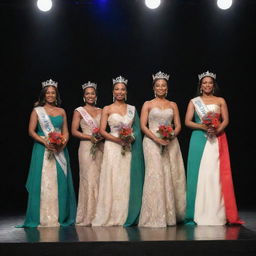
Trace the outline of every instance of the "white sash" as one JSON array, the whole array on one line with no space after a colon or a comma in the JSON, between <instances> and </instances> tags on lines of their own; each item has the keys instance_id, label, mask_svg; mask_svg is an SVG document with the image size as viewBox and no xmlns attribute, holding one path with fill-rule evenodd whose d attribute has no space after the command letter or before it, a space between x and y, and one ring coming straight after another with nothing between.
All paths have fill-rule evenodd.
<instances>
[{"instance_id":1,"label":"white sash","mask_svg":"<svg viewBox=\"0 0 256 256\"><path fill-rule=\"evenodd\" d=\"M135 113L135 107L131 105L128 105L127 108L127 115L130 119L134 119Z\"/></svg>"},{"instance_id":2,"label":"white sash","mask_svg":"<svg viewBox=\"0 0 256 256\"><path fill-rule=\"evenodd\" d=\"M45 136L48 137L49 132L51 132L55 131L55 129L49 117L44 108L39 106L40 107L36 107L35 110L37 113L39 122L41 127L43 131ZM67 164L65 156L63 151L62 151L58 153L53 152L56 159L60 165L63 170L64 174L67 175Z\"/></svg>"},{"instance_id":3,"label":"white sash","mask_svg":"<svg viewBox=\"0 0 256 256\"><path fill-rule=\"evenodd\" d=\"M95 122L94 120L89 114L83 107L79 107L75 109L80 113L84 120L89 126L91 129L92 131L95 128L99 127L98 126Z\"/></svg>"},{"instance_id":4,"label":"white sash","mask_svg":"<svg viewBox=\"0 0 256 256\"><path fill-rule=\"evenodd\" d=\"M209 110L202 100L201 97L198 96L198 97L193 98L192 101L195 107L195 109L198 115L202 122L202 120L203 116L207 114L209 111Z\"/></svg>"}]
</instances>

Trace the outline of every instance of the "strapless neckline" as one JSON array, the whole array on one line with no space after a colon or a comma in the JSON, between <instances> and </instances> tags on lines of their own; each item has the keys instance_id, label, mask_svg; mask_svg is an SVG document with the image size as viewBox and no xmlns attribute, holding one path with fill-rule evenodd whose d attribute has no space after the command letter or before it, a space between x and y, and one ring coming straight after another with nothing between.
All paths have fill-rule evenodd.
<instances>
[{"instance_id":1,"label":"strapless neckline","mask_svg":"<svg viewBox=\"0 0 256 256\"><path fill-rule=\"evenodd\" d=\"M57 115L55 116L47 115L51 118L55 118L60 116L61 117L63 116L61 115Z\"/></svg>"},{"instance_id":2,"label":"strapless neckline","mask_svg":"<svg viewBox=\"0 0 256 256\"><path fill-rule=\"evenodd\" d=\"M215 105L219 107L219 105L214 103L210 104L204 104L207 106L211 105Z\"/></svg>"},{"instance_id":3,"label":"strapless neckline","mask_svg":"<svg viewBox=\"0 0 256 256\"><path fill-rule=\"evenodd\" d=\"M122 115L118 113L112 113L109 115L109 119L112 115L118 115L122 117L124 117L128 114L127 113L124 115Z\"/></svg>"},{"instance_id":4,"label":"strapless neckline","mask_svg":"<svg viewBox=\"0 0 256 256\"><path fill-rule=\"evenodd\" d=\"M149 112L150 112L155 109L162 111L170 110L173 111L173 109L171 108L166 108L162 109L157 107L152 107L154 108L151 108Z\"/></svg>"}]
</instances>

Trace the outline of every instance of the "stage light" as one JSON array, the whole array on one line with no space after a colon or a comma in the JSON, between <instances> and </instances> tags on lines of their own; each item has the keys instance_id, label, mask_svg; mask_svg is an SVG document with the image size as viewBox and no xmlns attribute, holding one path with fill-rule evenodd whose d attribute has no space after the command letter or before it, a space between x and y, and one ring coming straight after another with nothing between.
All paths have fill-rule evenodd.
<instances>
[{"instance_id":1,"label":"stage light","mask_svg":"<svg viewBox=\"0 0 256 256\"><path fill-rule=\"evenodd\" d=\"M50 10L52 7L52 0L38 0L37 3L38 8L42 11L46 12Z\"/></svg>"},{"instance_id":2,"label":"stage light","mask_svg":"<svg viewBox=\"0 0 256 256\"><path fill-rule=\"evenodd\" d=\"M218 7L221 9L225 10L230 8L232 4L232 0L218 0L217 3Z\"/></svg>"},{"instance_id":3,"label":"stage light","mask_svg":"<svg viewBox=\"0 0 256 256\"><path fill-rule=\"evenodd\" d=\"M153 9L158 8L160 6L161 2L161 0L145 0L145 3L148 8Z\"/></svg>"}]
</instances>

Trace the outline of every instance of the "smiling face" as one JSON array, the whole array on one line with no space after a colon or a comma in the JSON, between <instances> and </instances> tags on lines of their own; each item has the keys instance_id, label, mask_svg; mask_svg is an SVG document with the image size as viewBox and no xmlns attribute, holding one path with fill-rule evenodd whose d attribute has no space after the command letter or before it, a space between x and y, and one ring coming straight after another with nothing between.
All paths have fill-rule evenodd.
<instances>
[{"instance_id":1,"label":"smiling face","mask_svg":"<svg viewBox=\"0 0 256 256\"><path fill-rule=\"evenodd\" d=\"M208 95L213 93L214 86L214 82L213 78L209 77L205 77L203 78L202 78L201 82L201 86L200 88L202 92L203 93Z\"/></svg>"},{"instance_id":2,"label":"smiling face","mask_svg":"<svg viewBox=\"0 0 256 256\"><path fill-rule=\"evenodd\" d=\"M84 90L84 95L85 103L92 105L95 104L96 99L97 97L95 89L91 87L89 87Z\"/></svg>"},{"instance_id":3,"label":"smiling face","mask_svg":"<svg viewBox=\"0 0 256 256\"><path fill-rule=\"evenodd\" d=\"M167 95L168 89L168 85L166 80L164 79L158 79L154 84L153 88L156 96L159 97L165 97Z\"/></svg>"},{"instance_id":4,"label":"smiling face","mask_svg":"<svg viewBox=\"0 0 256 256\"><path fill-rule=\"evenodd\" d=\"M120 101L125 100L125 98L127 94L127 92L126 85L122 83L116 83L114 86L113 91L113 95L116 100Z\"/></svg>"},{"instance_id":5,"label":"smiling face","mask_svg":"<svg viewBox=\"0 0 256 256\"><path fill-rule=\"evenodd\" d=\"M55 104L57 96L56 89L54 86L48 86L48 87L45 92L45 102L49 104Z\"/></svg>"}]
</instances>

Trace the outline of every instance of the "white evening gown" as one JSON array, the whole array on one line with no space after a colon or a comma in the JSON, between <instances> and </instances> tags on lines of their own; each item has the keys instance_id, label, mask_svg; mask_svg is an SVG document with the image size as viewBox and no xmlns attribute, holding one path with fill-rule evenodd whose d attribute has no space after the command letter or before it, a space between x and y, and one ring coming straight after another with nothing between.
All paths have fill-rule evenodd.
<instances>
[{"instance_id":1,"label":"white evening gown","mask_svg":"<svg viewBox=\"0 0 256 256\"><path fill-rule=\"evenodd\" d=\"M104 147L103 160L101 169L99 190L98 203L97 202L96 216L92 222L92 226L111 226L122 225L125 223L128 213L128 207L130 191L130 174L131 152L127 151L124 156L121 153L121 145L111 141L106 140ZM135 107L128 105L126 115L123 116L117 113L113 113L108 117L108 122L112 135L118 137L120 126L123 124L131 127L134 119L134 115Z\"/></svg>"}]
</instances>

